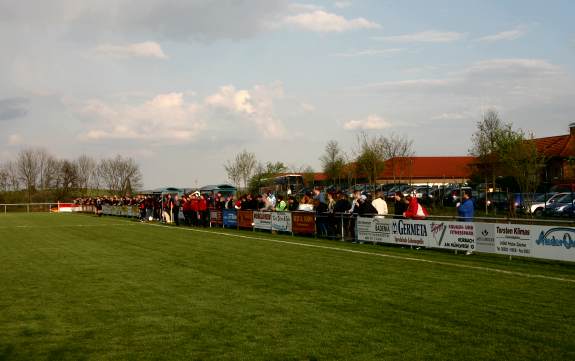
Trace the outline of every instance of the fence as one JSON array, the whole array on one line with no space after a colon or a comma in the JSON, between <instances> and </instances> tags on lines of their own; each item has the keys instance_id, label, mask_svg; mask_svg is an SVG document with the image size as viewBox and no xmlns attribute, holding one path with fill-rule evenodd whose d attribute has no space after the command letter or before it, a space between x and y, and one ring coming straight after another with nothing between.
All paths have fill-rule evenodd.
<instances>
[{"instance_id":1,"label":"fence","mask_svg":"<svg viewBox=\"0 0 575 361\"><path fill-rule=\"evenodd\" d=\"M510 257L516 256L575 262L575 227L568 226L573 222L554 221L555 225L532 224L543 222L538 220L494 219L484 219L480 222L466 222L452 221L453 217L430 217L425 220L414 220L378 217L358 217L348 214L333 214L317 215L312 212L265 212L261 211L211 210L209 223L211 227L219 227L280 232L302 235L312 235L336 239L415 247L460 251L468 251L506 255ZM103 213L109 215L137 217L141 214L136 206L103 206Z\"/></svg>"}]
</instances>

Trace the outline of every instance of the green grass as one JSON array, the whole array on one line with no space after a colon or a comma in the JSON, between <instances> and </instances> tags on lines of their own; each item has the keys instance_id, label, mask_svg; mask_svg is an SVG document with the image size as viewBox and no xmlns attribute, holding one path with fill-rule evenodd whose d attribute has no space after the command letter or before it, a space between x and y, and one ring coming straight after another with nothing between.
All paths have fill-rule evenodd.
<instances>
[{"instance_id":1,"label":"green grass","mask_svg":"<svg viewBox=\"0 0 575 361\"><path fill-rule=\"evenodd\" d=\"M0 215L0 360L22 359L71 360L213 359L218 360L310 360L471 359L562 360L575 359L575 307L575 264L514 259L485 255L466 256L426 250L415 250L236 231L201 232L142 224L118 218L96 218L91 216L43 214L19 215Z\"/></svg>"}]
</instances>

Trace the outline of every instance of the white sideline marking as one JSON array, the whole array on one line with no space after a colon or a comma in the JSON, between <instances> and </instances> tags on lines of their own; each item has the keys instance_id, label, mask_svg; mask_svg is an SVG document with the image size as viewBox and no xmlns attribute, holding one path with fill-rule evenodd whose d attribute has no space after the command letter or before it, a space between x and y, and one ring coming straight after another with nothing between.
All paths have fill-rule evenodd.
<instances>
[{"instance_id":1,"label":"white sideline marking","mask_svg":"<svg viewBox=\"0 0 575 361\"><path fill-rule=\"evenodd\" d=\"M0 229L6 229L19 228L23 229L40 228L60 228L83 227L97 227L120 226L134 226L137 224L121 223L116 223L112 224L88 224L66 225L56 225L46 226L26 225L4 226L0 226Z\"/></svg>"},{"instance_id":2,"label":"white sideline marking","mask_svg":"<svg viewBox=\"0 0 575 361\"><path fill-rule=\"evenodd\" d=\"M571 283L575 283L575 279L549 276L537 274L531 274L513 271L509 271L495 268L467 265L463 264L429 260L417 258L369 252L344 248L335 247L302 243L298 242L278 240L274 239L235 234L215 231L210 231L191 228L182 228L164 225L147 223L142 223L151 226L202 233L214 234L240 238L250 239L299 246L322 249L365 255L402 260L407 261L420 262L439 265L490 272L498 273L529 278L534 278L558 281Z\"/></svg>"}]
</instances>

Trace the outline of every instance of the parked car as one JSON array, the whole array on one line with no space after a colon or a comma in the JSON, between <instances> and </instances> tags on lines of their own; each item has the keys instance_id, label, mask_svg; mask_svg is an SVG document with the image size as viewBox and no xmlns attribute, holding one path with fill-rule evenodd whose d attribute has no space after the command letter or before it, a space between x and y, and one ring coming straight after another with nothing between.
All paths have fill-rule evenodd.
<instances>
[{"instance_id":1,"label":"parked car","mask_svg":"<svg viewBox=\"0 0 575 361\"><path fill-rule=\"evenodd\" d=\"M443 204L447 206L453 206L457 204L460 200L461 198L461 192L465 190L472 192L472 191L471 187L459 187L457 188L453 188L448 190L443 196Z\"/></svg>"},{"instance_id":2,"label":"parked car","mask_svg":"<svg viewBox=\"0 0 575 361\"><path fill-rule=\"evenodd\" d=\"M521 211L527 214L532 214L536 217L540 217L543 216L544 212L548 205L556 201L561 195L554 193L538 193L533 195L529 201L532 203L528 206L526 203L526 198L529 198L523 196L521 202Z\"/></svg>"},{"instance_id":3,"label":"parked car","mask_svg":"<svg viewBox=\"0 0 575 361\"><path fill-rule=\"evenodd\" d=\"M488 192L480 194L478 198L476 203L478 209L485 209L486 207L491 210L509 210L509 201L507 192Z\"/></svg>"},{"instance_id":4,"label":"parked car","mask_svg":"<svg viewBox=\"0 0 575 361\"><path fill-rule=\"evenodd\" d=\"M543 213L548 216L556 216L563 211L564 207L568 205L573 205L575 198L575 194L571 193L560 193L553 202L547 205Z\"/></svg>"},{"instance_id":5,"label":"parked car","mask_svg":"<svg viewBox=\"0 0 575 361\"><path fill-rule=\"evenodd\" d=\"M573 203L571 204L565 205L558 207L554 210L554 212L553 216L560 217L566 217L571 218L575 217L575 204Z\"/></svg>"},{"instance_id":6,"label":"parked car","mask_svg":"<svg viewBox=\"0 0 575 361\"><path fill-rule=\"evenodd\" d=\"M387 198L393 198L393 197L397 191L403 192L406 189L410 187L410 185L406 184L400 184L391 188L387 193Z\"/></svg>"}]
</instances>

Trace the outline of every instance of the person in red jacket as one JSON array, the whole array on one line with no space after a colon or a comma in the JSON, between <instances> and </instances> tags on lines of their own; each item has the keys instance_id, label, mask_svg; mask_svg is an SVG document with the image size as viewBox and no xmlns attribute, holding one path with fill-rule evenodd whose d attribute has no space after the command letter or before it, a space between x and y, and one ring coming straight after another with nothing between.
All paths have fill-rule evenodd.
<instances>
[{"instance_id":1,"label":"person in red jacket","mask_svg":"<svg viewBox=\"0 0 575 361\"><path fill-rule=\"evenodd\" d=\"M406 218L419 220L424 219L428 216L428 213L426 209L422 206L421 206L417 200L417 198L410 195L406 196L407 197L405 198L409 202L407 210L402 215Z\"/></svg>"},{"instance_id":2,"label":"person in red jacket","mask_svg":"<svg viewBox=\"0 0 575 361\"><path fill-rule=\"evenodd\" d=\"M200 215L200 222L202 226L203 227L207 227L209 223L209 217L208 202L205 195L201 195L198 204L198 211Z\"/></svg>"},{"instance_id":3,"label":"person in red jacket","mask_svg":"<svg viewBox=\"0 0 575 361\"><path fill-rule=\"evenodd\" d=\"M198 195L200 195L196 192L192 194L192 198L190 202L191 204L191 218L192 226L198 226L199 224L198 220L199 200Z\"/></svg>"}]
</instances>

